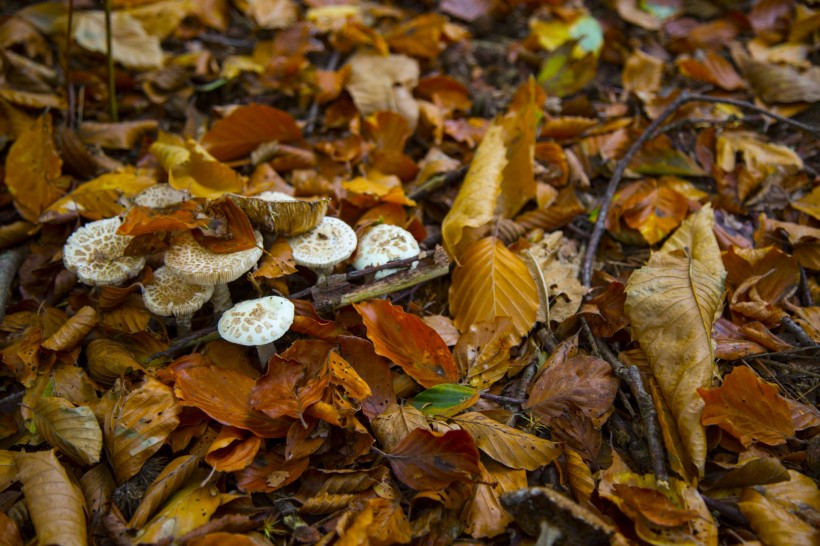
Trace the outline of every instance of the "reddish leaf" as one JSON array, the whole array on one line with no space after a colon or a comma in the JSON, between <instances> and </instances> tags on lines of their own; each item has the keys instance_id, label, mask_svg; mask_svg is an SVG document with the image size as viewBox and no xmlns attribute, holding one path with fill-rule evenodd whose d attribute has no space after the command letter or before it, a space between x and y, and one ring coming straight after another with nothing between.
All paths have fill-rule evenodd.
<instances>
[{"instance_id":1,"label":"reddish leaf","mask_svg":"<svg viewBox=\"0 0 820 546\"><path fill-rule=\"evenodd\" d=\"M216 122L211 129L202 139L203 146L217 159L221 161L228 161L241 158L248 155L261 144L273 141L283 142L301 139L301 133L295 121L288 113L275 108L259 104L251 104L234 109L226 118Z\"/></svg>"},{"instance_id":2,"label":"reddish leaf","mask_svg":"<svg viewBox=\"0 0 820 546\"><path fill-rule=\"evenodd\" d=\"M452 355L444 342L435 330L428 326L417 316L404 312L399 306L395 306L384 300L374 300L353 305L367 328L367 336L373 343L377 353L388 358L424 387L429 387L443 383L455 383L458 379L458 371Z\"/></svg>"},{"instance_id":3,"label":"reddish leaf","mask_svg":"<svg viewBox=\"0 0 820 546\"><path fill-rule=\"evenodd\" d=\"M664 494L656 490L615 483L613 486L615 491L630 508L655 525L663 527L675 527L687 523L698 516L698 512L694 510L689 510L675 506Z\"/></svg>"},{"instance_id":4,"label":"reddish leaf","mask_svg":"<svg viewBox=\"0 0 820 546\"><path fill-rule=\"evenodd\" d=\"M224 424L251 431L258 436L265 438L284 438L292 421L286 418L273 419L253 409L250 401L255 382L252 378L235 371L211 366L202 366L180 370L176 375L175 394L187 405L197 407L214 419Z\"/></svg>"},{"instance_id":5,"label":"reddish leaf","mask_svg":"<svg viewBox=\"0 0 820 546\"><path fill-rule=\"evenodd\" d=\"M305 458L287 461L279 454L272 452L267 452L263 458L258 458L249 466L236 474L237 485L240 490L247 492L272 492L284 487L299 478L307 467L309 459Z\"/></svg>"},{"instance_id":6,"label":"reddish leaf","mask_svg":"<svg viewBox=\"0 0 820 546\"><path fill-rule=\"evenodd\" d=\"M224 472L232 472L244 469L251 463L262 445L263 440L255 436L251 436L239 429L231 427L224 427L208 449L205 460L215 471Z\"/></svg>"},{"instance_id":7,"label":"reddish leaf","mask_svg":"<svg viewBox=\"0 0 820 546\"><path fill-rule=\"evenodd\" d=\"M257 247L257 242L254 230L246 214L229 199L210 204L209 212L216 215L217 220L224 219L227 236L221 237L206 235L199 230L192 231L195 240L201 245L212 252L220 254L237 252Z\"/></svg>"},{"instance_id":8,"label":"reddish leaf","mask_svg":"<svg viewBox=\"0 0 820 546\"><path fill-rule=\"evenodd\" d=\"M118 234L135 236L158 232L187 230L207 226L208 222L207 218L197 218L200 206L194 201L185 201L177 206L173 211L161 210L163 211L149 209L137 206L131 208L117 231Z\"/></svg>"},{"instance_id":9,"label":"reddish leaf","mask_svg":"<svg viewBox=\"0 0 820 546\"><path fill-rule=\"evenodd\" d=\"M698 392L705 402L702 417L703 425L717 425L734 436L747 448L754 440L770 445L782 445L795 434L789 406L784 398L779 395L776 387L762 380L750 369L744 366L738 366L724 378L723 386L712 389L698 388Z\"/></svg>"},{"instance_id":10,"label":"reddish leaf","mask_svg":"<svg viewBox=\"0 0 820 546\"><path fill-rule=\"evenodd\" d=\"M455 481L471 481L480 474L478 452L471 436L464 430L452 430L442 434L418 428L404 438L387 457L393 470L401 481L410 487L417 490L434 489L442 489Z\"/></svg>"}]
</instances>

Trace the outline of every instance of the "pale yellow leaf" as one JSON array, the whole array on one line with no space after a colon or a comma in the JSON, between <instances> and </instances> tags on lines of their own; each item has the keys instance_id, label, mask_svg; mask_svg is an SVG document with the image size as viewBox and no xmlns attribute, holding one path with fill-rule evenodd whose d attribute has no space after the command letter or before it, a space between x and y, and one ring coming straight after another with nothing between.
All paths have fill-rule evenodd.
<instances>
[{"instance_id":1,"label":"pale yellow leaf","mask_svg":"<svg viewBox=\"0 0 820 546\"><path fill-rule=\"evenodd\" d=\"M84 512L84 498L78 486L74 484L64 468L58 460L54 450L19 454L17 460L19 471L19 478L22 483L27 507L36 531L38 542L43 545L58 544L62 546L85 546L87 542L86 520Z\"/></svg>"},{"instance_id":2,"label":"pale yellow leaf","mask_svg":"<svg viewBox=\"0 0 820 546\"><path fill-rule=\"evenodd\" d=\"M704 404L696 389L709 387L714 370L714 351L711 336L712 325L722 306L726 273L712 228L714 220L713 210L707 205L684 221L658 252L652 255L647 265L633 273L627 284L625 310L631 322L633 337L640 342L667 403L674 417L690 458L702 474L706 456L706 440L701 415Z\"/></svg>"},{"instance_id":3,"label":"pale yellow leaf","mask_svg":"<svg viewBox=\"0 0 820 546\"><path fill-rule=\"evenodd\" d=\"M399 113L407 120L411 129L415 129L419 115L419 106L411 93L417 84L420 71L418 61L405 55L389 55L385 56L373 53L358 52L347 61L351 69L346 88L351 95L358 110L364 117L374 113L387 111Z\"/></svg>"},{"instance_id":4,"label":"pale yellow leaf","mask_svg":"<svg viewBox=\"0 0 820 546\"><path fill-rule=\"evenodd\" d=\"M123 212L124 208L119 201L120 196L132 197L148 187L156 184L156 180L151 177L131 172L109 173L80 185L72 192L53 203L45 210L40 218L41 222L58 221L67 215L79 214L86 218L94 220L113 217Z\"/></svg>"},{"instance_id":5,"label":"pale yellow leaf","mask_svg":"<svg viewBox=\"0 0 820 546\"><path fill-rule=\"evenodd\" d=\"M139 20L124 12L114 12L111 19L112 29L112 55L115 60L127 68L138 69L156 69L162 67L164 58L159 38L148 34L143 27ZM106 43L106 36L105 15L103 11L79 11L74 13L72 35L79 45L90 51L105 54L107 50Z\"/></svg>"},{"instance_id":6,"label":"pale yellow leaf","mask_svg":"<svg viewBox=\"0 0 820 546\"><path fill-rule=\"evenodd\" d=\"M535 283L523 261L510 251L495 237L488 237L474 243L463 252L462 264L456 267L452 275L452 284L449 291L450 307L456 327L463 332L476 322L492 321L498 317L507 316L512 318L515 334L520 338L527 334L535 323L538 306L538 295Z\"/></svg>"},{"instance_id":7,"label":"pale yellow leaf","mask_svg":"<svg viewBox=\"0 0 820 546\"><path fill-rule=\"evenodd\" d=\"M66 399L55 397L47 397L39 400L33 410L35 424L39 433L43 435L50 444L64 453L77 463L88 465L93 464L99 461L102 444L102 432L99 424L92 410L87 406L76 407Z\"/></svg>"},{"instance_id":8,"label":"pale yellow leaf","mask_svg":"<svg viewBox=\"0 0 820 546\"><path fill-rule=\"evenodd\" d=\"M506 425L477 412L468 412L453 418L452 421L458 424L472 436L478 448L495 460L511 468L534 470L553 461L561 454L561 448L555 443Z\"/></svg>"},{"instance_id":9,"label":"pale yellow leaf","mask_svg":"<svg viewBox=\"0 0 820 546\"><path fill-rule=\"evenodd\" d=\"M776 502L771 500L754 489L746 487L738 504L741 511L748 519L752 528L766 546L792 546L800 544L811 545L820 544L820 530L790 512Z\"/></svg>"}]
</instances>

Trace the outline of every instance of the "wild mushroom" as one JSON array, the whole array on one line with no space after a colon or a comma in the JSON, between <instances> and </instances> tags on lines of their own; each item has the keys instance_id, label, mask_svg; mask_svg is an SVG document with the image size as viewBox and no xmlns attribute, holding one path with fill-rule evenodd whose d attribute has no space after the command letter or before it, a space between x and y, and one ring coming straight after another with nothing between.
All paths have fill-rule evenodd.
<instances>
[{"instance_id":1,"label":"wild mushroom","mask_svg":"<svg viewBox=\"0 0 820 546\"><path fill-rule=\"evenodd\" d=\"M226 197L245 212L252 224L258 227L261 231L290 237L302 234L315 228L325 216L330 200L324 199L309 201L298 200L286 194L279 192L268 191L251 197L228 193Z\"/></svg>"},{"instance_id":2,"label":"wild mushroom","mask_svg":"<svg viewBox=\"0 0 820 546\"><path fill-rule=\"evenodd\" d=\"M175 189L170 184L164 183L160 184L156 184L145 189L134 197L134 203L139 206L154 209L162 209L177 205L190 198L190 193Z\"/></svg>"},{"instance_id":3,"label":"wild mushroom","mask_svg":"<svg viewBox=\"0 0 820 546\"><path fill-rule=\"evenodd\" d=\"M274 342L284 335L293 323L295 311L293 303L284 298L276 296L270 296L257 299L243 301L225 312L218 322L218 330L221 337L227 341L247 346L256 346L260 362L264 368L270 358L276 351Z\"/></svg>"},{"instance_id":4,"label":"wild mushroom","mask_svg":"<svg viewBox=\"0 0 820 546\"><path fill-rule=\"evenodd\" d=\"M353 263L354 269L361 270L371 266L380 266L392 261L414 257L420 253L419 245L410 232L398 226L386 224L379 224L371 228L364 234L359 242L357 256ZM378 280L397 272L397 269L386 269L377 272L374 279ZM418 263L414 262L412 268Z\"/></svg>"},{"instance_id":5,"label":"wild mushroom","mask_svg":"<svg viewBox=\"0 0 820 546\"><path fill-rule=\"evenodd\" d=\"M214 310L218 315L231 306L231 299L226 283L236 280L256 264L263 252L262 247L262 235L258 232L254 232L256 240L258 246L246 250L230 253L215 253L200 245L189 232L185 232L165 254L165 265L170 268L173 272L188 282L201 285L209 285L215 287L212 299Z\"/></svg>"},{"instance_id":6,"label":"wild mushroom","mask_svg":"<svg viewBox=\"0 0 820 546\"><path fill-rule=\"evenodd\" d=\"M88 285L99 286L117 285L140 272L146 263L146 256L124 256L124 252L133 237L120 235L116 232L122 222L118 217L88 223L77 229L66 241L63 251L63 261L66 268L75 273L81 282Z\"/></svg>"},{"instance_id":7,"label":"wild mushroom","mask_svg":"<svg viewBox=\"0 0 820 546\"><path fill-rule=\"evenodd\" d=\"M355 232L350 226L340 219L326 216L317 227L304 234L288 239L295 263L308 268L318 274L317 283L322 283L326 275L332 272L334 267L350 257L356 248L357 244L357 238Z\"/></svg>"},{"instance_id":8,"label":"wild mushroom","mask_svg":"<svg viewBox=\"0 0 820 546\"><path fill-rule=\"evenodd\" d=\"M169 267L165 266L154 271L154 281L144 287L143 297L146 308L153 313L160 316L176 316L177 334L181 336L190 332L192 315L198 310L212 297L214 290L213 286L189 283L177 275Z\"/></svg>"}]
</instances>

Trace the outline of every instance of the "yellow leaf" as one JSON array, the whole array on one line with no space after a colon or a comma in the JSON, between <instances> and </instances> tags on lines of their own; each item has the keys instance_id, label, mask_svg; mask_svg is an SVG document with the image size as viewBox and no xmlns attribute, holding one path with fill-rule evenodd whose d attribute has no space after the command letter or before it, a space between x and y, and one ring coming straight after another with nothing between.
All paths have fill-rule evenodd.
<instances>
[{"instance_id":1,"label":"yellow leaf","mask_svg":"<svg viewBox=\"0 0 820 546\"><path fill-rule=\"evenodd\" d=\"M625 311L631 322L633 335L647 356L653 373L675 419L689 456L702 474L705 462L706 440L701 415L704 404L697 392L698 388L709 387L714 369L714 354L711 336L712 326L721 308L726 274L712 228L714 217L711 207L707 205L687 219L645 266L632 274L627 285Z\"/></svg>"},{"instance_id":2,"label":"yellow leaf","mask_svg":"<svg viewBox=\"0 0 820 546\"><path fill-rule=\"evenodd\" d=\"M527 487L526 471L520 470L514 470L489 460L485 465L481 465L482 472L480 482L475 487L475 491L466 509L466 532L475 538L487 538L496 536L504 532L513 520L512 516L501 505L500 498L502 494L518 490Z\"/></svg>"},{"instance_id":3,"label":"yellow leaf","mask_svg":"<svg viewBox=\"0 0 820 546\"><path fill-rule=\"evenodd\" d=\"M75 407L72 403L65 399L56 397L40 398L33 410L34 419L38 432L42 434L52 446L58 449L78 463L88 465L98 462L102 446L102 431L94 414L88 406Z\"/></svg>"},{"instance_id":4,"label":"yellow leaf","mask_svg":"<svg viewBox=\"0 0 820 546\"><path fill-rule=\"evenodd\" d=\"M517 97L520 107L492 122L478 148L452 207L442 223L442 236L445 248L451 257L458 261L464 253L464 249L459 247L466 228L477 228L491 222L497 213L506 219L518 212L525 203L536 195L536 186L532 171L534 149L535 127L539 116L535 101L537 91L535 81L531 80L524 85Z\"/></svg>"},{"instance_id":5,"label":"yellow leaf","mask_svg":"<svg viewBox=\"0 0 820 546\"><path fill-rule=\"evenodd\" d=\"M10 484L17 480L18 471L16 461L18 454L19 453L6 450L0 450L0 491L4 491Z\"/></svg>"},{"instance_id":6,"label":"yellow leaf","mask_svg":"<svg viewBox=\"0 0 820 546\"><path fill-rule=\"evenodd\" d=\"M66 215L79 214L84 217L93 220L108 218L119 215L124 209L119 200L121 196L132 197L148 187L156 184L156 180L148 176L131 172L105 174L95 179L78 186L75 190L50 205L40 217L40 222L60 221Z\"/></svg>"},{"instance_id":7,"label":"yellow leaf","mask_svg":"<svg viewBox=\"0 0 820 546\"><path fill-rule=\"evenodd\" d=\"M29 514L34 525L39 544L58 544L62 546L85 546L87 542L86 520L84 512L84 499L79 487L75 485L57 458L55 452L51 450L32 453L23 453L18 456L17 463Z\"/></svg>"},{"instance_id":8,"label":"yellow leaf","mask_svg":"<svg viewBox=\"0 0 820 546\"><path fill-rule=\"evenodd\" d=\"M140 69L157 69L163 66L164 57L159 38L148 34L143 27L139 20L124 12L113 12L112 17L112 55L115 60L127 68ZM103 54L107 52L106 37L105 15L103 11L81 11L74 14L73 30L72 34L77 43L88 50Z\"/></svg>"},{"instance_id":9,"label":"yellow leaf","mask_svg":"<svg viewBox=\"0 0 820 546\"><path fill-rule=\"evenodd\" d=\"M768 546L790 546L800 544L820 544L820 530L790 512L777 503L769 499L752 488L745 488L738 505L742 513L749 519L750 525L764 543Z\"/></svg>"},{"instance_id":10,"label":"yellow leaf","mask_svg":"<svg viewBox=\"0 0 820 546\"><path fill-rule=\"evenodd\" d=\"M756 178L764 176L778 166L799 169L803 168L803 161L794 150L785 146L766 142L754 132L746 131L724 131L718 138L716 144L716 165L726 172L734 172L736 165L736 154L740 152L747 167Z\"/></svg>"},{"instance_id":11,"label":"yellow leaf","mask_svg":"<svg viewBox=\"0 0 820 546\"><path fill-rule=\"evenodd\" d=\"M452 421L458 424L472 436L478 448L495 460L511 468L534 470L553 461L561 454L561 448L555 443L506 425L477 412L468 412L453 418Z\"/></svg>"},{"instance_id":12,"label":"yellow leaf","mask_svg":"<svg viewBox=\"0 0 820 546\"><path fill-rule=\"evenodd\" d=\"M517 256L510 251L495 237L487 237L476 242L465 250L462 264L456 267L452 275L452 284L449 291L450 307L456 327L463 332L474 323L493 320L498 317L507 316L512 319L515 334L520 338L527 334L535 323L538 306L538 295L536 286L525 263Z\"/></svg>"},{"instance_id":13,"label":"yellow leaf","mask_svg":"<svg viewBox=\"0 0 820 546\"><path fill-rule=\"evenodd\" d=\"M160 133L157 141L151 146L149 151L169 174L169 183L174 189L189 191L194 197L216 198L228 193L240 192L245 179L235 171L225 164L218 161L199 145L192 141L185 142L179 137L165 133Z\"/></svg>"},{"instance_id":14,"label":"yellow leaf","mask_svg":"<svg viewBox=\"0 0 820 546\"><path fill-rule=\"evenodd\" d=\"M53 138L51 116L47 114L38 119L34 126L22 133L9 150L5 167L5 182L14 200L15 205L22 218L35 223L43 211L62 195L56 184L61 174L62 161L56 149Z\"/></svg>"},{"instance_id":15,"label":"yellow leaf","mask_svg":"<svg viewBox=\"0 0 820 546\"><path fill-rule=\"evenodd\" d=\"M127 527L134 528L139 528L143 526L153 511L157 508L191 476L200 462L200 458L193 455L184 455L175 459L168 464L145 491L142 501L129 522Z\"/></svg>"},{"instance_id":16,"label":"yellow leaf","mask_svg":"<svg viewBox=\"0 0 820 546\"><path fill-rule=\"evenodd\" d=\"M136 538L136 544L154 544L179 537L207 523L216 510L230 495L220 494L214 485L201 485L202 479L193 479L188 485L172 496L163 509L141 531Z\"/></svg>"}]
</instances>

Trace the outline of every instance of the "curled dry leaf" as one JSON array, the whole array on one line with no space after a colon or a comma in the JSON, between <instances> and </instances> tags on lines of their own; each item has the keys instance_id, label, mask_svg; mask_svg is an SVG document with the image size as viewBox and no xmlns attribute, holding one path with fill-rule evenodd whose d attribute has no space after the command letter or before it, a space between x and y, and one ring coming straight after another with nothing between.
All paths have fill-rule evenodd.
<instances>
[{"instance_id":1,"label":"curled dry leaf","mask_svg":"<svg viewBox=\"0 0 820 546\"><path fill-rule=\"evenodd\" d=\"M142 135L146 132L155 130L158 126L157 120L146 120L113 123L102 123L90 121L85 121L80 124L78 135L85 143L98 145L104 148L122 150L129 150L133 148Z\"/></svg>"},{"instance_id":2,"label":"curled dry leaf","mask_svg":"<svg viewBox=\"0 0 820 546\"><path fill-rule=\"evenodd\" d=\"M138 473L146 461L161 448L169 435L178 426L181 409L174 398L171 388L150 377L137 389L127 392L123 386L115 387L103 397L105 446L110 462L113 466L119 484L123 483Z\"/></svg>"},{"instance_id":3,"label":"curled dry leaf","mask_svg":"<svg viewBox=\"0 0 820 546\"><path fill-rule=\"evenodd\" d=\"M54 351L63 351L72 349L80 343L85 337L98 324L98 316L96 311L90 306L84 306L53 334L43 342L42 347Z\"/></svg>"},{"instance_id":4,"label":"curled dry leaf","mask_svg":"<svg viewBox=\"0 0 820 546\"><path fill-rule=\"evenodd\" d=\"M714 217L711 207L707 205L686 220L656 254L651 256L647 265L633 273L627 285L626 313L631 322L633 337L639 341L674 417L692 463L703 473L706 451L706 440L701 418L703 403L696 389L709 387L714 369L714 357L711 336L712 326L722 306L726 273L712 228Z\"/></svg>"},{"instance_id":5,"label":"curled dry leaf","mask_svg":"<svg viewBox=\"0 0 820 546\"><path fill-rule=\"evenodd\" d=\"M76 407L66 399L57 397L46 397L40 399L33 409L34 421L38 430L52 446L58 449L79 464L88 465L94 464L99 461L103 440L101 428L91 408L87 406Z\"/></svg>"},{"instance_id":6,"label":"curled dry leaf","mask_svg":"<svg viewBox=\"0 0 820 546\"><path fill-rule=\"evenodd\" d=\"M111 18L111 53L114 60L129 68L142 69L156 69L162 67L164 60L159 38L148 34L138 19L123 11L114 11ZM107 50L105 14L103 11L82 11L74 14L74 21L72 31L72 35L79 45L89 50L105 55Z\"/></svg>"},{"instance_id":7,"label":"curled dry leaf","mask_svg":"<svg viewBox=\"0 0 820 546\"><path fill-rule=\"evenodd\" d=\"M386 455L393 470L401 482L416 490L441 489L456 481L472 481L480 475L478 451L470 435L462 430L452 430L442 434L420 428L416 428L396 445L392 452Z\"/></svg>"},{"instance_id":8,"label":"curled dry leaf","mask_svg":"<svg viewBox=\"0 0 820 546\"><path fill-rule=\"evenodd\" d=\"M532 471L553 461L561 454L561 449L556 443L546 440L499 422L478 412L468 412L451 419L473 437L477 446L491 458L511 468L528 470Z\"/></svg>"},{"instance_id":9,"label":"curled dry leaf","mask_svg":"<svg viewBox=\"0 0 820 546\"><path fill-rule=\"evenodd\" d=\"M110 339L98 338L91 341L86 348L86 356L89 374L94 380L107 385L113 385L117 379L131 372L143 369L130 350L122 344Z\"/></svg>"},{"instance_id":10,"label":"curled dry leaf","mask_svg":"<svg viewBox=\"0 0 820 546\"><path fill-rule=\"evenodd\" d=\"M86 520L84 510L84 499L79 487L73 482L59 461L54 450L18 454L17 463L19 470L18 478L22 483L27 507L40 544L58 544L62 546L86 546L87 542Z\"/></svg>"},{"instance_id":11,"label":"curled dry leaf","mask_svg":"<svg viewBox=\"0 0 820 546\"><path fill-rule=\"evenodd\" d=\"M477 241L465 250L461 265L457 266L452 275L452 282L449 293L450 307L456 327L463 332L473 324L484 321L493 321L498 317L512 317L515 335L520 338L527 334L535 324L538 306L538 295L536 285L525 263L517 256L510 251L496 238L490 237Z\"/></svg>"},{"instance_id":12,"label":"curled dry leaf","mask_svg":"<svg viewBox=\"0 0 820 546\"><path fill-rule=\"evenodd\" d=\"M389 452L395 451L397 445L412 432L419 428L429 431L431 430L427 420L420 410L411 405L394 405L371 420L371 425L378 442Z\"/></svg>"},{"instance_id":13,"label":"curled dry leaf","mask_svg":"<svg viewBox=\"0 0 820 546\"><path fill-rule=\"evenodd\" d=\"M367 336L373 343L377 354L388 358L424 387L430 387L442 383L454 382L458 380L458 372L452 355L441 337L417 316L403 311L400 306L395 306L384 300L374 300L353 305L367 328Z\"/></svg>"},{"instance_id":14,"label":"curled dry leaf","mask_svg":"<svg viewBox=\"0 0 820 546\"><path fill-rule=\"evenodd\" d=\"M733 435L747 448L754 440L770 445L782 445L795 434L789 406L784 398L779 395L777 387L760 379L751 369L745 366L738 366L729 374L725 376L722 386L713 389L699 388L698 392L705 402L702 417L703 425L716 425Z\"/></svg>"},{"instance_id":15,"label":"curled dry leaf","mask_svg":"<svg viewBox=\"0 0 820 546\"><path fill-rule=\"evenodd\" d=\"M223 427L217 437L209 447L204 460L217 472L232 472L241 470L251 463L262 445L263 440L244 431L233 427Z\"/></svg>"},{"instance_id":16,"label":"curled dry leaf","mask_svg":"<svg viewBox=\"0 0 820 546\"><path fill-rule=\"evenodd\" d=\"M515 342L515 338L512 334L513 324L510 317L497 317L494 321L474 323L457 341L453 354L461 375L466 376L470 384L480 390L486 389L499 380L507 373L510 363L510 350Z\"/></svg>"}]
</instances>

